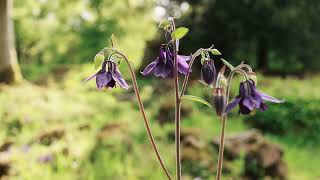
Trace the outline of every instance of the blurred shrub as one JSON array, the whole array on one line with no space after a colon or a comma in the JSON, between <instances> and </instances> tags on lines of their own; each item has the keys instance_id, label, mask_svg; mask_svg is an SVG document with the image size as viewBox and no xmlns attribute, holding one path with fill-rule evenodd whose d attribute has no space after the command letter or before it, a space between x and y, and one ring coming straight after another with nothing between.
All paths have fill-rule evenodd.
<instances>
[{"instance_id":1,"label":"blurred shrub","mask_svg":"<svg viewBox=\"0 0 320 180\"><path fill-rule=\"evenodd\" d=\"M255 127L260 129L266 132L270 132L283 135L291 135L298 136L304 138L308 138L309 140L313 140L320 139L320 99L291 99L280 105L274 105L270 106L268 110L264 113L258 113L254 116L247 117L248 122Z\"/></svg>"}]
</instances>

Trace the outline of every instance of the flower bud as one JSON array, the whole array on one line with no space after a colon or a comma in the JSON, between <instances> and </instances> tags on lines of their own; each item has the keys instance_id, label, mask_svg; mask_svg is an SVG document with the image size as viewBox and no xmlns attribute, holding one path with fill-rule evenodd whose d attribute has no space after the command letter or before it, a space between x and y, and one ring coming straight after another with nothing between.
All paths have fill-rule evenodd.
<instances>
[{"instance_id":1,"label":"flower bud","mask_svg":"<svg viewBox=\"0 0 320 180\"><path fill-rule=\"evenodd\" d=\"M257 85L257 77L255 72L252 71L247 73L248 74L248 78L252 80L254 83L256 87Z\"/></svg>"},{"instance_id":2,"label":"flower bud","mask_svg":"<svg viewBox=\"0 0 320 180\"><path fill-rule=\"evenodd\" d=\"M213 94L212 105L214 108L218 116L221 116L224 112L225 114L226 105L227 107L226 100L226 96L224 88L217 88L213 89Z\"/></svg>"},{"instance_id":3,"label":"flower bud","mask_svg":"<svg viewBox=\"0 0 320 180\"><path fill-rule=\"evenodd\" d=\"M216 70L214 65L214 61L212 60L206 60L203 65L201 71L201 77L204 82L208 85L210 85L215 82L216 76Z\"/></svg>"}]
</instances>

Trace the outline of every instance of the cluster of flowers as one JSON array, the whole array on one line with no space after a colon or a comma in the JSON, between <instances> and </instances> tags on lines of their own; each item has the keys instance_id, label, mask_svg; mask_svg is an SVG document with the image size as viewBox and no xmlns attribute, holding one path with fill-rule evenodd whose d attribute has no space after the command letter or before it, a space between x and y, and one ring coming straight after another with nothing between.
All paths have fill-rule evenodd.
<instances>
[{"instance_id":1,"label":"cluster of flowers","mask_svg":"<svg viewBox=\"0 0 320 180\"><path fill-rule=\"evenodd\" d=\"M238 105L239 105L239 113L244 114L249 114L253 112L257 109L264 112L268 107L265 101L268 101L274 103L280 103L284 101L270 96L256 89L256 80L255 76L250 76L251 78L240 83L239 88L239 93L228 105L224 105L226 100L224 88L216 87L213 91L213 105L215 106L218 116L226 112L228 113ZM172 78L174 69L174 54L172 42L171 40L169 43L160 45L159 56L153 61L141 72L144 76L153 75L156 77L167 78ZM89 78L85 80L86 82L96 77L96 84L98 88L113 88L117 85L125 89L129 88L118 68L116 63L108 59L103 62L100 70ZM201 80L208 86L216 85L217 75L213 59L205 59L202 64L201 73ZM191 58L191 56L177 55L178 66L178 70L181 74L186 75L188 74L189 66L188 62ZM221 77L217 80L223 79Z\"/></svg>"}]
</instances>

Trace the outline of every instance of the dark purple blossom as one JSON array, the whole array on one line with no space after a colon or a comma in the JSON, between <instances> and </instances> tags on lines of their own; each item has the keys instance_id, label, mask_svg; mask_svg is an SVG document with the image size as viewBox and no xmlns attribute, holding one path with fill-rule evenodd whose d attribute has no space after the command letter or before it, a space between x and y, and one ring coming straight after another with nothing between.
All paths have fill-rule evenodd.
<instances>
[{"instance_id":1,"label":"dark purple blossom","mask_svg":"<svg viewBox=\"0 0 320 180\"><path fill-rule=\"evenodd\" d=\"M268 101L274 103L281 103L285 101L283 100L279 100L266 94L262 92L257 90L253 81L252 80L248 80L240 83L239 91L239 95L234 98L228 105L225 112L229 112L238 105L239 105L239 113L244 114L249 114L255 110L258 109L262 112L266 110L268 107L266 103L265 105L265 101Z\"/></svg>"},{"instance_id":2,"label":"dark purple blossom","mask_svg":"<svg viewBox=\"0 0 320 180\"><path fill-rule=\"evenodd\" d=\"M208 85L210 85L215 82L216 76L216 69L214 65L214 61L212 60L205 60L201 70L201 77L204 82Z\"/></svg>"},{"instance_id":3,"label":"dark purple blossom","mask_svg":"<svg viewBox=\"0 0 320 180\"><path fill-rule=\"evenodd\" d=\"M97 87L101 89L105 87L113 88L117 85L116 84L120 86L121 88L128 89L129 87L123 78L122 75L114 62L110 61L106 61L102 64L102 68L95 74L85 80L84 82L86 82L94 78L96 78L96 83Z\"/></svg>"},{"instance_id":4,"label":"dark purple blossom","mask_svg":"<svg viewBox=\"0 0 320 180\"><path fill-rule=\"evenodd\" d=\"M173 77L174 58L173 51L172 47L171 47L167 45L162 45L160 48L159 52L159 56L152 62L141 72L144 76L152 74L157 77L162 77L164 78L169 77ZM183 74L186 75L188 72L189 65L188 65L187 61L189 61L191 57L189 56L177 55L178 67L178 71Z\"/></svg>"}]
</instances>

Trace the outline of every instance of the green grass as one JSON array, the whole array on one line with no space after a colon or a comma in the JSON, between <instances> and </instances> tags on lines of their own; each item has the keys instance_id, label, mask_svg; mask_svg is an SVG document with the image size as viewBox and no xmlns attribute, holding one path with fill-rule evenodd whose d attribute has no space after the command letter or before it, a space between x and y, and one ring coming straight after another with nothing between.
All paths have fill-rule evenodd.
<instances>
[{"instance_id":1,"label":"green grass","mask_svg":"<svg viewBox=\"0 0 320 180\"><path fill-rule=\"evenodd\" d=\"M87 65L73 68L60 79L49 82L48 85L35 85L27 82L20 85L12 86L0 85L0 126L2 130L0 134L1 142L9 140L14 142L10 152L11 166L10 175L11 179L49 179L100 179L161 180L165 178L152 151L140 114L131 91L127 92L119 89L98 91L95 87L94 81L84 85L80 82L93 71ZM284 137L268 134L267 139L279 144L285 149L285 158L289 168L289 179L300 180L316 179L320 177L317 167L320 162L319 145L312 145L306 146L297 144L294 140ZM146 103L147 116L151 117L151 127L170 172L174 175L174 142L168 139L168 133L174 130L173 124L161 127L156 121L156 116L159 106L158 102L164 102L168 100L167 96L158 97L153 92L153 85L148 85L149 80L140 83L144 84L141 88L142 96ZM262 78L258 85L263 90L278 97L297 96L305 98L314 98L320 96L315 91L315 83L319 82L320 76L304 80L293 78L284 79L276 78ZM186 101L184 105L193 108L191 116L183 119L182 126L200 129L203 140L207 142L219 135L220 121L210 109L204 105ZM227 134L246 131L249 127L244 124L243 117L235 114L231 114L227 124ZM54 129L62 129L66 132L62 138L55 140L49 145L40 144L37 140L39 134ZM109 123L121 124L123 130L109 133L105 138L98 140L97 135L103 126ZM205 98L209 98L210 90L203 94L203 88L196 87L197 83L189 89L189 94L199 95ZM51 163L42 163L38 161L39 157L48 154L53 154L54 158ZM236 166L239 174L242 163L238 162ZM85 125L89 128L81 130L78 128ZM214 179L213 173L209 179ZM237 90L233 89L234 95Z\"/></svg>"}]
</instances>

